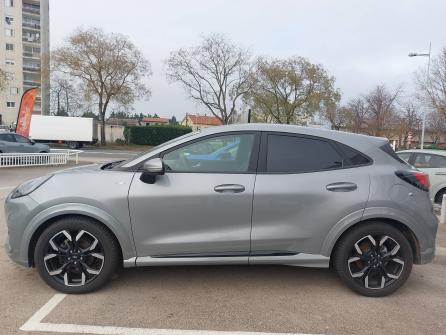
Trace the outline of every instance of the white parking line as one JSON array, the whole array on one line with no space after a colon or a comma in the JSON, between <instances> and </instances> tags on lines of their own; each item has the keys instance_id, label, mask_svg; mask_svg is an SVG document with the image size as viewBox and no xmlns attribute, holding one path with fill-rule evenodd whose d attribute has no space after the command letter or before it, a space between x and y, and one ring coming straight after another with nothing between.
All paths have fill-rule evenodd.
<instances>
[{"instance_id":1,"label":"white parking line","mask_svg":"<svg viewBox=\"0 0 446 335\"><path fill-rule=\"evenodd\" d=\"M6 190L14 188L16 186L2 186L1 185L0 190Z\"/></svg>"},{"instance_id":2,"label":"white parking line","mask_svg":"<svg viewBox=\"0 0 446 335\"><path fill-rule=\"evenodd\" d=\"M312 335L297 333L292 334L288 333L275 333L253 332L229 331L188 330L170 329L129 328L127 327L100 326L67 324L43 323L42 320L54 310L54 308L67 296L64 294L56 294L52 298L33 315L20 329L23 331L38 331L43 332L66 333L94 334L111 335Z\"/></svg>"}]
</instances>

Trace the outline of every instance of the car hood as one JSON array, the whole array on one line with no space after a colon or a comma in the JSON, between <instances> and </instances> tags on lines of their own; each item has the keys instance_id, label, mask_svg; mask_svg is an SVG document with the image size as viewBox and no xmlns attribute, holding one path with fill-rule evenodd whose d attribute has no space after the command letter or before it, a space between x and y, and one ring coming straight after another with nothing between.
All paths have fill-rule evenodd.
<instances>
[{"instance_id":1,"label":"car hood","mask_svg":"<svg viewBox=\"0 0 446 335\"><path fill-rule=\"evenodd\" d=\"M86 165L78 166L73 167L57 171L53 174L70 173L77 173L93 171L106 170L109 166L115 164L113 163L121 162L121 160L117 161L110 161L94 163Z\"/></svg>"}]
</instances>

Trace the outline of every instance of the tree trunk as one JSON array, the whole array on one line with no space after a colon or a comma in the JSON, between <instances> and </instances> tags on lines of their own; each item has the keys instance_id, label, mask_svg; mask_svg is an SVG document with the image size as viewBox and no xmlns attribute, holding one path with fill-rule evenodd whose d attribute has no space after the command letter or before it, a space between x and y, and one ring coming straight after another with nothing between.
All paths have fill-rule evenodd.
<instances>
[{"instance_id":1,"label":"tree trunk","mask_svg":"<svg viewBox=\"0 0 446 335\"><path fill-rule=\"evenodd\" d=\"M101 145L104 146L105 146L106 142L105 133L105 116L104 118L101 114L100 119L101 117Z\"/></svg>"},{"instance_id":2,"label":"tree trunk","mask_svg":"<svg viewBox=\"0 0 446 335\"><path fill-rule=\"evenodd\" d=\"M100 120L101 126L101 145L105 146L106 142L105 133L105 113L103 110L103 102L102 97L100 97L99 102L99 111L98 115Z\"/></svg>"}]
</instances>

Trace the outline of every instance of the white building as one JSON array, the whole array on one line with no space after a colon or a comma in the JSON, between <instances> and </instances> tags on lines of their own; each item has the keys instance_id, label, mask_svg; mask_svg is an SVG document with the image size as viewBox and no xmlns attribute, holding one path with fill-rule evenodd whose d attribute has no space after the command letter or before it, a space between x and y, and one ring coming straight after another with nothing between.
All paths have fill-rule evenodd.
<instances>
[{"instance_id":1,"label":"white building","mask_svg":"<svg viewBox=\"0 0 446 335\"><path fill-rule=\"evenodd\" d=\"M0 0L1 29L0 34L0 67L7 75L7 86L0 94L0 116L1 124L9 125L16 121L22 93L29 88L36 87L40 88L34 109L35 114L48 114L49 108L49 0Z\"/></svg>"}]
</instances>

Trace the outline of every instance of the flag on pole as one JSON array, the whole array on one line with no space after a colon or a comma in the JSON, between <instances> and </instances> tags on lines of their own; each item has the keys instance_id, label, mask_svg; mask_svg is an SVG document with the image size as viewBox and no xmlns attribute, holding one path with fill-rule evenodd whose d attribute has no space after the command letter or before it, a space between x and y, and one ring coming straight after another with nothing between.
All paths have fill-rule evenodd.
<instances>
[{"instance_id":1,"label":"flag on pole","mask_svg":"<svg viewBox=\"0 0 446 335\"><path fill-rule=\"evenodd\" d=\"M28 138L30 129L31 118L33 111L35 101L37 94L38 88L32 88L25 91L22 96L18 115L17 120L16 129L16 133Z\"/></svg>"}]
</instances>

